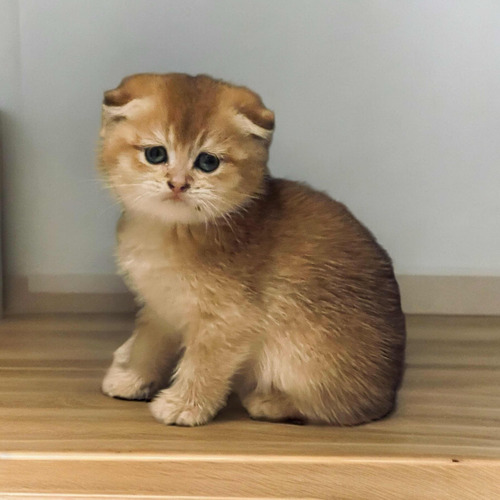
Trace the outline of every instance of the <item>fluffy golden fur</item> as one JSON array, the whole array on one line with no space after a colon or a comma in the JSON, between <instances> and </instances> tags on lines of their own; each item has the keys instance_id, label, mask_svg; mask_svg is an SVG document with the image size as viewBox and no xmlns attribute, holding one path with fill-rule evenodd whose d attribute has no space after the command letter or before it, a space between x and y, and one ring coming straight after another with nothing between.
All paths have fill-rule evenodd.
<instances>
[{"instance_id":1,"label":"fluffy golden fur","mask_svg":"<svg viewBox=\"0 0 500 500\"><path fill-rule=\"evenodd\" d=\"M205 423L214 417L234 389L252 418L258 419L353 425L381 418L393 410L404 359L405 327L398 288L389 257L370 233L341 204L303 184L270 177L266 164L275 118L255 92L204 76L144 74L126 78L118 88L104 93L100 170L124 208L118 229L117 260L127 282L142 306L133 335L117 352L102 385L105 394L128 399L152 399L151 412L161 423L192 426ZM214 154L221 162L210 174L193 167L200 152ZM150 164L145 155L146 148L164 146L169 159L160 164Z\"/></svg>"}]
</instances>

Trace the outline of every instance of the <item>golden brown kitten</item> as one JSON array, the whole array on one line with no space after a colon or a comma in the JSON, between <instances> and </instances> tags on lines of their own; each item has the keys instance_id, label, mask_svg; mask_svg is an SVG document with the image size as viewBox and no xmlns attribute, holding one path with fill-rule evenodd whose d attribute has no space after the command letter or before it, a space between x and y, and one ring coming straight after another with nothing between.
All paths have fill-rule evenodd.
<instances>
[{"instance_id":1,"label":"golden brown kitten","mask_svg":"<svg viewBox=\"0 0 500 500\"><path fill-rule=\"evenodd\" d=\"M354 425L383 417L393 409L404 359L405 327L398 288L389 257L372 236L343 205L303 184L270 177L266 164L275 118L253 91L204 76L142 74L125 78L118 88L104 93L100 170L122 204L123 212L118 229L117 263L142 306L133 336L115 352L114 360L104 380L103 391L110 396L132 399L153 399L151 411L163 423L192 426L207 423L222 408L231 389L237 392L251 417L275 421L298 420L339 425Z\"/></svg>"}]
</instances>

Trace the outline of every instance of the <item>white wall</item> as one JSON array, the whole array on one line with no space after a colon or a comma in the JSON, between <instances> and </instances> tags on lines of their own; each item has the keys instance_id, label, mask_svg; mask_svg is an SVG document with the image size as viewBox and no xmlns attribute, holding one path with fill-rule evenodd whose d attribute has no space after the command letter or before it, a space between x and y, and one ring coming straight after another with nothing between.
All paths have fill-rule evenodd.
<instances>
[{"instance_id":1,"label":"white wall","mask_svg":"<svg viewBox=\"0 0 500 500\"><path fill-rule=\"evenodd\" d=\"M2 5L19 6L19 40L16 66L11 60L9 79L18 83L2 104L10 110L19 97L13 118L23 125L16 153L5 171L7 274L17 275L113 274L112 250L117 209L95 180L94 159L102 92L117 85L124 75L142 71L208 73L250 86L260 93L268 106L277 112L277 129L270 162L274 174L308 181L346 203L375 233L393 256L398 273L500 275L500 99L500 2L493 0L355 0L166 0L162 1L130 0L3 0ZM8 36L18 36L16 28Z\"/></svg>"}]
</instances>

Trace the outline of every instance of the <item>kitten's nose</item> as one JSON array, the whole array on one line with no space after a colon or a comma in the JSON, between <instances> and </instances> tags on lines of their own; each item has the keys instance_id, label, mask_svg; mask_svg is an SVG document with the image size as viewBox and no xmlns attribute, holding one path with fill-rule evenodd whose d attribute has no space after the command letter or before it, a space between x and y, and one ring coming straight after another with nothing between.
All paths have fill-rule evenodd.
<instances>
[{"instance_id":1,"label":"kitten's nose","mask_svg":"<svg viewBox=\"0 0 500 500\"><path fill-rule=\"evenodd\" d=\"M167 184L170 189L176 194L183 192L189 189L190 185L189 183L185 181L181 182L176 182L168 181Z\"/></svg>"}]
</instances>

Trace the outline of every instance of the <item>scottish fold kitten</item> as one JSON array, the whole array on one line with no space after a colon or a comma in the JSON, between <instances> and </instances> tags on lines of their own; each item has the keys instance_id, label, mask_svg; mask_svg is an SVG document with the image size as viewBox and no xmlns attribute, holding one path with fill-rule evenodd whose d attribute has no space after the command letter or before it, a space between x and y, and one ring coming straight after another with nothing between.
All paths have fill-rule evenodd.
<instances>
[{"instance_id":1,"label":"scottish fold kitten","mask_svg":"<svg viewBox=\"0 0 500 500\"><path fill-rule=\"evenodd\" d=\"M155 418L166 424L193 426L208 423L224 405L229 392L236 391L252 419L354 425L383 417L393 409L402 372L405 340L405 323L390 258L367 229L361 225L343 205L304 184L271 177L266 163L274 126L274 114L264 106L259 96L250 90L202 75L194 77L182 74L139 74L124 79L118 88L105 93L102 118L100 171L122 204L123 213L118 226L117 262L141 306L133 335L117 351L101 386L106 395L129 399L153 399L150 408Z\"/></svg>"}]
</instances>

